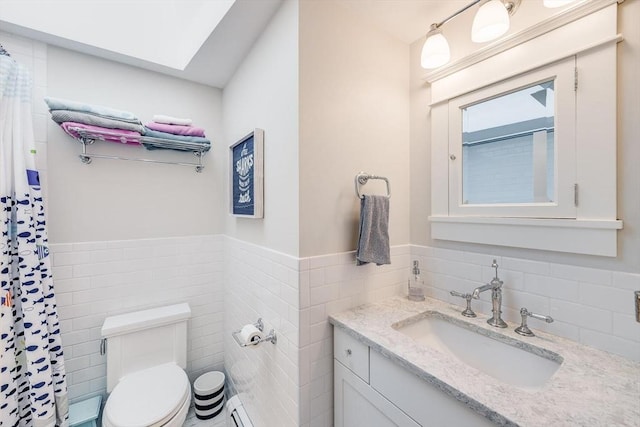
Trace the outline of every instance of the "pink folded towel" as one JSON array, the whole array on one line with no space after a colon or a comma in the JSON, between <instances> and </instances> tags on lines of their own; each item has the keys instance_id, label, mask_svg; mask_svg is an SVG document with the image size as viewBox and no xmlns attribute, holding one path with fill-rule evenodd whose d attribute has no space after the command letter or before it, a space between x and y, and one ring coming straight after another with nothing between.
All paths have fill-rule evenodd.
<instances>
[{"instance_id":1,"label":"pink folded towel","mask_svg":"<svg viewBox=\"0 0 640 427\"><path fill-rule=\"evenodd\" d=\"M82 131L90 133L97 138L95 139L111 142L140 145L140 140L141 134L135 131L119 129L113 129L96 126L73 122L63 122L60 125L66 133L75 138L80 138L82 135Z\"/></svg>"},{"instance_id":2,"label":"pink folded towel","mask_svg":"<svg viewBox=\"0 0 640 427\"><path fill-rule=\"evenodd\" d=\"M178 135L188 136L205 137L205 132L203 128L192 126L159 123L155 122L146 123L146 127L152 130Z\"/></svg>"}]
</instances>

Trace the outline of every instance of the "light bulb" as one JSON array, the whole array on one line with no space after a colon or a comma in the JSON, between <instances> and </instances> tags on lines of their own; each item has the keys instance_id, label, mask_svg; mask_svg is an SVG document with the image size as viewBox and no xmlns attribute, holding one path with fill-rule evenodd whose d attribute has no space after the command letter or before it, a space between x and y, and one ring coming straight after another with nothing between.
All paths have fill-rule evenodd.
<instances>
[{"instance_id":1,"label":"light bulb","mask_svg":"<svg viewBox=\"0 0 640 427\"><path fill-rule=\"evenodd\" d=\"M472 26L472 41L478 43L488 42L497 38L508 31L510 24L508 11L503 3L499 0L490 0L482 5L477 12L474 18Z\"/></svg>"},{"instance_id":2,"label":"light bulb","mask_svg":"<svg viewBox=\"0 0 640 427\"><path fill-rule=\"evenodd\" d=\"M450 51L448 43L441 31L437 30L428 33L427 38L423 46L421 54L421 64L423 68L428 69L436 68L445 64L450 61Z\"/></svg>"}]
</instances>

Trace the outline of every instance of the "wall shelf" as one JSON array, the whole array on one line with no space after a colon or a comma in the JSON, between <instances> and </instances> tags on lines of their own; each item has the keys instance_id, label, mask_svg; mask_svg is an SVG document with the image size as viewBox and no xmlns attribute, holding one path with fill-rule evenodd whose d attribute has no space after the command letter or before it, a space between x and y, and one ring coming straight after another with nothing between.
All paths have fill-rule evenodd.
<instances>
[{"instance_id":1,"label":"wall shelf","mask_svg":"<svg viewBox=\"0 0 640 427\"><path fill-rule=\"evenodd\" d=\"M176 165L194 167L196 172L200 173L204 168L202 162L202 158L210 148L210 146L199 143L176 141L169 139L142 136L138 137L133 137L129 134L123 134L116 131L88 131L84 129L73 127L69 128L79 136L70 135L79 141L82 145L82 152L79 157L83 163L90 164L93 158L116 160L123 160ZM143 158L115 156L88 152L87 147L94 144L97 141L108 141L113 143L114 139L118 139L123 143L136 143L143 144L151 149L168 149L193 153L197 157L197 162L174 162Z\"/></svg>"}]
</instances>

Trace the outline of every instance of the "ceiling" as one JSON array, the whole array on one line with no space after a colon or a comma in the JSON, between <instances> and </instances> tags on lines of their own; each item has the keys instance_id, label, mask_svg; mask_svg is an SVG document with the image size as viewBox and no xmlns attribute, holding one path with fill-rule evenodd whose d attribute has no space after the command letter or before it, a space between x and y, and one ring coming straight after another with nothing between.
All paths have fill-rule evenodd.
<instances>
[{"instance_id":1,"label":"ceiling","mask_svg":"<svg viewBox=\"0 0 640 427\"><path fill-rule=\"evenodd\" d=\"M0 0L0 29L57 46L217 87L224 87L280 5L282 0L76 0Z\"/></svg>"},{"instance_id":2,"label":"ceiling","mask_svg":"<svg viewBox=\"0 0 640 427\"><path fill-rule=\"evenodd\" d=\"M0 0L0 23L3 30L62 47L220 88L224 87L280 5L281 0L57 0ZM464 6L469 0L335 0L335 2L351 11L353 15L371 23L407 44L411 43L425 35L430 24L440 20ZM111 43L116 36L130 45L147 43L144 48L150 55L133 54L128 48L118 50L107 44L99 45L91 37L83 38L83 34L102 37L103 41ZM136 22L119 18L124 12L138 17ZM41 10L39 22L32 22L29 17L34 17L33 10ZM112 18L102 11L116 10L121 14ZM78 16L83 10L79 4L92 5L83 9L89 16ZM69 26L77 26L76 35L69 35ZM185 34L196 42L186 47ZM211 3L222 5L217 12L211 9ZM60 27L58 32L51 29L52 22ZM174 57L163 55L163 51L176 53ZM197 25L205 25L200 31L191 30ZM162 16L154 18L151 12L160 12ZM192 16L184 13L180 8L189 9ZM178 30L172 37L167 35L170 30ZM124 31L128 28L134 30L128 36ZM201 19L200 15L206 14L208 19ZM151 30L159 30L154 36ZM326 1L322 0L301 0L306 1Z\"/></svg>"}]
</instances>

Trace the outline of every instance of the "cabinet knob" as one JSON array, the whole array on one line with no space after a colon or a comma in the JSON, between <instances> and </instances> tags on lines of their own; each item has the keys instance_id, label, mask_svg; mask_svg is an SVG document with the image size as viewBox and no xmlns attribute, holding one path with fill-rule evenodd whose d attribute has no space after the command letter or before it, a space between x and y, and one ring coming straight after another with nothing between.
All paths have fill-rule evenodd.
<instances>
[{"instance_id":1,"label":"cabinet knob","mask_svg":"<svg viewBox=\"0 0 640 427\"><path fill-rule=\"evenodd\" d=\"M352 354L352 350L351 349L347 349L346 351L346 355L349 356L353 355Z\"/></svg>"}]
</instances>

